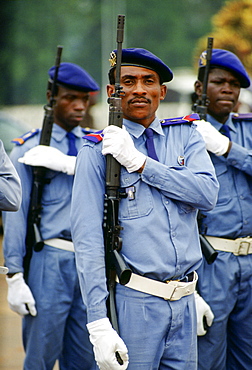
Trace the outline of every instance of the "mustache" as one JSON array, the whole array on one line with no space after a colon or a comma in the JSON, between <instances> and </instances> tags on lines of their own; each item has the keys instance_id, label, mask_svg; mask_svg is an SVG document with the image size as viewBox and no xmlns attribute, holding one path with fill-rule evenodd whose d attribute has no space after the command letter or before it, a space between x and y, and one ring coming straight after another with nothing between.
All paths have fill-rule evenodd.
<instances>
[{"instance_id":1,"label":"mustache","mask_svg":"<svg viewBox=\"0 0 252 370\"><path fill-rule=\"evenodd\" d=\"M143 101L150 104L151 102L151 100L147 98L140 96L139 97L135 97L129 100L128 103L128 104L133 103L136 101Z\"/></svg>"}]
</instances>

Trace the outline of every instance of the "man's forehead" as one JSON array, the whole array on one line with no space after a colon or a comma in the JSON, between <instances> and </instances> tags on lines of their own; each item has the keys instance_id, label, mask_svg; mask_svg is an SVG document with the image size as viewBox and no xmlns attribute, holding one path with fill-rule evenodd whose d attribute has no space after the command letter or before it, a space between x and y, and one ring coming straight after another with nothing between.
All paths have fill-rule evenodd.
<instances>
[{"instance_id":1,"label":"man's forehead","mask_svg":"<svg viewBox=\"0 0 252 370\"><path fill-rule=\"evenodd\" d=\"M142 75L155 76L159 79L159 75L154 70L143 67L137 66L128 65L130 66L122 66L121 69L121 77L128 76L138 76Z\"/></svg>"},{"instance_id":2,"label":"man's forehead","mask_svg":"<svg viewBox=\"0 0 252 370\"><path fill-rule=\"evenodd\" d=\"M89 96L89 92L86 92L73 89L66 87L62 85L58 84L58 88L59 90L57 91L63 95L67 95L70 94L68 95L85 96Z\"/></svg>"},{"instance_id":3,"label":"man's forehead","mask_svg":"<svg viewBox=\"0 0 252 370\"><path fill-rule=\"evenodd\" d=\"M238 82L239 82L239 80L237 76L230 70L225 68L219 68L218 67L210 69L209 74L213 75L211 76L226 77L231 77Z\"/></svg>"}]
</instances>

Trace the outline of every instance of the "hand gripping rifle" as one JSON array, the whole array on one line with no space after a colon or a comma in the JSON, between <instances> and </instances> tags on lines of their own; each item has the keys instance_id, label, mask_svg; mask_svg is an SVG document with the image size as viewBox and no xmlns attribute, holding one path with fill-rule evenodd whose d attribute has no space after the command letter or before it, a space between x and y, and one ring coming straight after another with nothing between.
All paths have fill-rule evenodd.
<instances>
[{"instance_id":1,"label":"hand gripping rifle","mask_svg":"<svg viewBox=\"0 0 252 370\"><path fill-rule=\"evenodd\" d=\"M129 282L131 275L131 271L120 253L122 245L122 240L120 236L121 227L118 220L119 204L121 198L120 191L120 165L116 159L115 160L111 154L106 155L106 190L104 204L104 219L103 228L104 234L105 254L106 270L107 284L109 295L107 301L107 306L108 316L114 329L118 332L119 331L118 327L115 303L115 296L114 291L116 274L118 277L119 281L123 286ZM114 125L122 128L123 114L121 104L122 88L120 85L121 63L122 55L122 48L124 25L124 15L118 15L117 36L117 46L116 63L115 90L111 97L108 99L109 107L109 125ZM117 356L118 362L122 361L118 353Z\"/></svg>"},{"instance_id":2,"label":"hand gripping rifle","mask_svg":"<svg viewBox=\"0 0 252 370\"><path fill-rule=\"evenodd\" d=\"M26 254L24 258L24 276L27 280L31 257L33 250L38 251L42 250L44 243L41 236L39 228L40 224L42 206L41 203L42 194L44 185L49 182L46 179L46 168L37 166L33 168L33 181L31 193L27 224L26 245ZM44 145L49 146L50 144L53 122L53 108L55 101L56 89L58 72L60 64L62 50L62 46L58 46L57 51L54 76L52 84L50 100L48 104L44 106L45 113L44 116L41 134L39 145Z\"/></svg>"},{"instance_id":3,"label":"hand gripping rifle","mask_svg":"<svg viewBox=\"0 0 252 370\"><path fill-rule=\"evenodd\" d=\"M208 40L206 54L206 64L204 74L201 97L197 99L193 109L199 115L201 120L206 120L207 110L207 89L210 65L212 55L213 41L213 37L208 37ZM218 254L218 253L207 240L204 235L200 234L199 235L202 252L208 264L210 264L214 262ZM204 216L203 216L199 210L198 217L198 225L200 225Z\"/></svg>"}]
</instances>

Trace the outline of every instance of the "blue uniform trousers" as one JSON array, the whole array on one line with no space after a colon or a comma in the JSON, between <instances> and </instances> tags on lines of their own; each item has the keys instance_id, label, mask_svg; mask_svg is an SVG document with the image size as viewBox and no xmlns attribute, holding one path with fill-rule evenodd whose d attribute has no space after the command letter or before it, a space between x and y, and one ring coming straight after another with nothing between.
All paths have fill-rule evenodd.
<instances>
[{"instance_id":1,"label":"blue uniform trousers","mask_svg":"<svg viewBox=\"0 0 252 370\"><path fill-rule=\"evenodd\" d=\"M195 304L193 295L184 297L178 301L170 301L130 289L119 284L116 285L116 303L117 307L120 336L124 340L129 352L129 365L127 370L163 370L167 369L178 370L197 370L197 350L196 317Z\"/></svg>"},{"instance_id":2,"label":"blue uniform trousers","mask_svg":"<svg viewBox=\"0 0 252 370\"><path fill-rule=\"evenodd\" d=\"M206 302L210 305L215 317L212 325L205 336L198 337L199 365L199 369L204 370L247 370L252 369L252 267L252 255L242 256L236 256L231 253L223 252L219 252L218 257L212 265L208 265L205 260L198 272L199 273L198 288L199 292Z\"/></svg>"},{"instance_id":3,"label":"blue uniform trousers","mask_svg":"<svg viewBox=\"0 0 252 370\"><path fill-rule=\"evenodd\" d=\"M33 317L30 315L24 317L23 322L23 341L26 354L24 365L24 370L52 370L56 360L59 358L60 370L90 370L97 369L94 359L93 352L86 327L86 310L82 300L75 263L75 256L73 252L65 251L45 245L42 251L33 253L29 274L28 283L36 302L37 316Z\"/></svg>"}]
</instances>

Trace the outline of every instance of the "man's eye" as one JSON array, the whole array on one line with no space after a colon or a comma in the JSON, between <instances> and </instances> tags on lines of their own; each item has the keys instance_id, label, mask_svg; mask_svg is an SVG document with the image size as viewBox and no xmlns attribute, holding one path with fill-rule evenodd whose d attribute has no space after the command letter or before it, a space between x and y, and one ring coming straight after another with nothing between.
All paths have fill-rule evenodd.
<instances>
[{"instance_id":1,"label":"man's eye","mask_svg":"<svg viewBox=\"0 0 252 370\"><path fill-rule=\"evenodd\" d=\"M236 88L240 88L240 83L239 82L235 82L231 84L232 86Z\"/></svg>"},{"instance_id":2,"label":"man's eye","mask_svg":"<svg viewBox=\"0 0 252 370\"><path fill-rule=\"evenodd\" d=\"M131 80L124 80L124 84L132 84L134 82Z\"/></svg>"}]
</instances>

